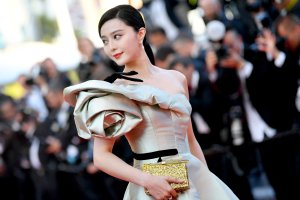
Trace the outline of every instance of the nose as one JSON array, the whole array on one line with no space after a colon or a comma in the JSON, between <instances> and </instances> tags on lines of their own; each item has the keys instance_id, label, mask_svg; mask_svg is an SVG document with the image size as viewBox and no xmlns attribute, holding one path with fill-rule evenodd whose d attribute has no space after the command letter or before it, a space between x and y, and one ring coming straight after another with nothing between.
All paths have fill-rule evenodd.
<instances>
[{"instance_id":1,"label":"nose","mask_svg":"<svg viewBox=\"0 0 300 200\"><path fill-rule=\"evenodd\" d=\"M116 45L115 45L114 41L110 41L109 45L110 51L114 51L116 49Z\"/></svg>"}]
</instances>

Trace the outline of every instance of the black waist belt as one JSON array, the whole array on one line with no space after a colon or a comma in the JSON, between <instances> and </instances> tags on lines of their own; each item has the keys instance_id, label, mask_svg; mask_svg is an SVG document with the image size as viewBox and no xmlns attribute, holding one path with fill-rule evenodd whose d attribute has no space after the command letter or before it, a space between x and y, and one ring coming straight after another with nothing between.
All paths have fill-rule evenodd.
<instances>
[{"instance_id":1,"label":"black waist belt","mask_svg":"<svg viewBox=\"0 0 300 200\"><path fill-rule=\"evenodd\" d=\"M162 161L161 160L161 157L168 156L176 155L178 154L178 150L176 149L165 149L167 150L162 150L146 153L141 153L143 154L134 153L133 151L133 155L134 159L139 160L145 160L150 159L159 158L158 162Z\"/></svg>"}]
</instances>

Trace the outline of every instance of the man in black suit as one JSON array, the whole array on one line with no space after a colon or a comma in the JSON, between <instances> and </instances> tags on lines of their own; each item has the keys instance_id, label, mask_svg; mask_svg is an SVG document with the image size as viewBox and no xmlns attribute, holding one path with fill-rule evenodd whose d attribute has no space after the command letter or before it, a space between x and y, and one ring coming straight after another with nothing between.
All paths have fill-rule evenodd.
<instances>
[{"instance_id":1,"label":"man in black suit","mask_svg":"<svg viewBox=\"0 0 300 200\"><path fill-rule=\"evenodd\" d=\"M299 101L299 97L297 97L297 91L299 87L300 51L300 40L299 36L300 32L300 19L294 15L285 15L277 19L275 23L275 29L279 37L281 37L283 42L278 47L283 53L285 56L282 67L277 71L277 90L273 91L278 93L277 97L278 99L277 103L281 116L278 116L278 123L281 121L285 122L283 132L279 132L273 140L266 141L261 147L261 153L263 157L263 162L270 181L275 190L277 199L292 199L299 198L298 186L300 183L299 163L300 151L299 116L299 107L296 108L295 101Z\"/></svg>"},{"instance_id":2,"label":"man in black suit","mask_svg":"<svg viewBox=\"0 0 300 200\"><path fill-rule=\"evenodd\" d=\"M91 144L92 140L86 140L79 137L76 128L73 113L74 108L69 106L63 99L63 89L67 86L59 81L53 81L49 83L49 90L46 99L48 105L51 111L49 115L43 123L39 124L35 133L35 135L39 142L39 159L41 163L41 169L36 170L36 178L41 180L36 182L40 193L38 200L42 199L57 200L55 199L92 200L113 199L110 193L108 184L115 184L114 180L108 180L109 176L104 176L102 172L95 168L93 165Z\"/></svg>"},{"instance_id":3,"label":"man in black suit","mask_svg":"<svg viewBox=\"0 0 300 200\"><path fill-rule=\"evenodd\" d=\"M8 147L9 148L7 152L8 163L16 179L17 183L15 189L17 189L15 192L19 199L28 200L35 199L35 193L33 181L31 176L32 172L32 166L31 166L29 153L33 134L38 120L37 117L36 112L31 109L27 108L21 108L19 112L18 117L20 120L20 130L16 131L13 135L10 143Z\"/></svg>"},{"instance_id":4,"label":"man in black suit","mask_svg":"<svg viewBox=\"0 0 300 200\"><path fill-rule=\"evenodd\" d=\"M10 97L4 94L0 94L0 177L1 197L5 199L17 199L19 191L16 192L17 184L17 180L13 170L12 162L11 161L17 158L12 157L11 153L14 136L20 129L20 124L18 120L18 111L16 106L16 102Z\"/></svg>"},{"instance_id":5,"label":"man in black suit","mask_svg":"<svg viewBox=\"0 0 300 200\"><path fill-rule=\"evenodd\" d=\"M40 162L40 167L36 168L34 175L35 179L41 181L36 184L38 199L64 199L66 194L68 198L77 199L83 198L77 179L77 175L85 168L84 166L83 155L87 149L88 142L83 140L79 139L73 117L73 108L63 101L63 89L67 86L58 80L54 80L49 83L48 92L46 96L46 101L50 111L49 115L43 122L38 125L34 135L38 142L34 144L38 145L38 159Z\"/></svg>"},{"instance_id":6,"label":"man in black suit","mask_svg":"<svg viewBox=\"0 0 300 200\"><path fill-rule=\"evenodd\" d=\"M259 37L255 46L256 48L244 46L241 36L235 30L228 30L225 35L223 45L228 47L229 56L221 61L221 66L225 68L236 69L242 85L243 99L244 106L252 141L257 142L262 142L266 137L271 138L278 132L286 131L291 129L298 112L295 105L295 100L298 86L297 81L298 77L297 72L297 67L289 65L290 61L284 52L278 50L276 46L276 38L269 30L265 30L263 37ZM260 126L257 123L253 124L254 119L265 124ZM254 109L255 114L252 113Z\"/></svg>"},{"instance_id":7,"label":"man in black suit","mask_svg":"<svg viewBox=\"0 0 300 200\"><path fill-rule=\"evenodd\" d=\"M286 184L289 182L299 182L299 175L297 179L297 170L290 170L297 166L297 158L299 155L299 143L299 137L296 130L296 134L284 134L284 132L292 130L297 125L296 121L298 118L299 113L296 107L295 103L298 86L299 71L299 65L287 54L277 48L276 43L276 37L268 30L264 30L261 36L257 38L256 48L244 48L243 45L237 45L240 37L235 31L228 31L224 38L224 44L231 48L231 54L227 59L222 62L223 66L237 69L242 84L244 108L252 141L258 144L263 165L270 182L276 193L277 199L290 199L293 195L297 195L297 191L295 187Z\"/></svg>"}]
</instances>

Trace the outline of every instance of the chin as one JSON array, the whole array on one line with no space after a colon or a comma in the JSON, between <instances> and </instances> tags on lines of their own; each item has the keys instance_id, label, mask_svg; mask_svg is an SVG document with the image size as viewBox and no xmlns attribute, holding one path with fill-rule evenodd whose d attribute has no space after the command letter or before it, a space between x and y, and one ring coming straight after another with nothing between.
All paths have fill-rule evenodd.
<instances>
[{"instance_id":1,"label":"chin","mask_svg":"<svg viewBox=\"0 0 300 200\"><path fill-rule=\"evenodd\" d=\"M127 60L121 58L119 59L115 59L113 60L117 65L122 66L126 65L127 61Z\"/></svg>"},{"instance_id":2,"label":"chin","mask_svg":"<svg viewBox=\"0 0 300 200\"><path fill-rule=\"evenodd\" d=\"M123 62L114 60L115 63L119 66L124 66L126 64Z\"/></svg>"}]
</instances>

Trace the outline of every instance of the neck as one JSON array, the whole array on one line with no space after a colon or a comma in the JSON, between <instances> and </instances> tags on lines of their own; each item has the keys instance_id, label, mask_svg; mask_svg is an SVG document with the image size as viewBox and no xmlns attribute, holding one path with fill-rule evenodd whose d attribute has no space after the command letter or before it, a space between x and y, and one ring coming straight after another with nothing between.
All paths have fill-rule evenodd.
<instances>
[{"instance_id":1,"label":"neck","mask_svg":"<svg viewBox=\"0 0 300 200\"><path fill-rule=\"evenodd\" d=\"M128 68L130 67L125 67L124 72L135 71L138 73L138 74L133 77L141 79L144 81L145 81L149 79L151 79L151 78L155 72L155 66L153 66L150 62L149 65L141 65L136 67Z\"/></svg>"},{"instance_id":2,"label":"neck","mask_svg":"<svg viewBox=\"0 0 300 200\"><path fill-rule=\"evenodd\" d=\"M124 72L134 71L138 72L137 78L138 77L147 77L151 75L155 67L152 65L149 59L146 54L145 52L143 55L138 56L138 59L137 59L132 62L126 64L124 70Z\"/></svg>"}]
</instances>

